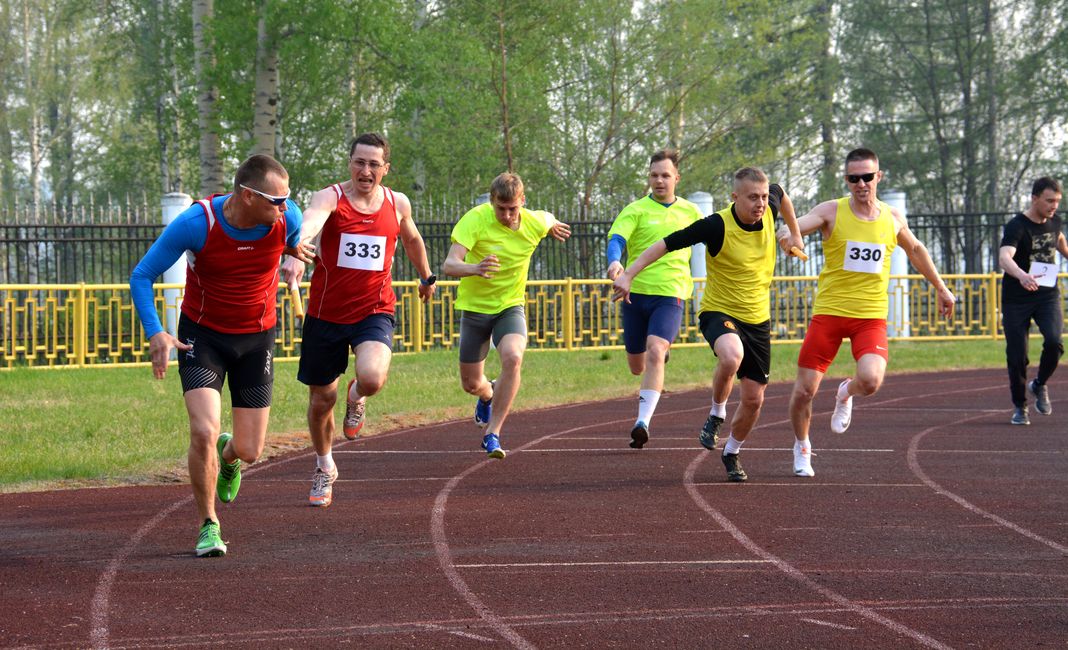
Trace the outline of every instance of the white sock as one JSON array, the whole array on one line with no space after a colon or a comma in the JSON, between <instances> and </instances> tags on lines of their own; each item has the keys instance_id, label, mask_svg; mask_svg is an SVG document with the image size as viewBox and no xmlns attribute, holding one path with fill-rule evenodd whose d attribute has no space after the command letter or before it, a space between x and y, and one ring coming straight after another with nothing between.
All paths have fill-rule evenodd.
<instances>
[{"instance_id":1,"label":"white sock","mask_svg":"<svg viewBox=\"0 0 1068 650\"><path fill-rule=\"evenodd\" d=\"M722 402L723 403L714 402L710 411L710 415L713 415L725 419L726 417L726 401Z\"/></svg>"},{"instance_id":2,"label":"white sock","mask_svg":"<svg viewBox=\"0 0 1068 650\"><path fill-rule=\"evenodd\" d=\"M723 450L723 455L732 454L737 454L744 442L736 440L731 433L724 445Z\"/></svg>"},{"instance_id":3,"label":"white sock","mask_svg":"<svg viewBox=\"0 0 1068 650\"><path fill-rule=\"evenodd\" d=\"M794 447L795 451L805 450L811 453L811 442L810 438L803 441L797 440L796 439Z\"/></svg>"},{"instance_id":4,"label":"white sock","mask_svg":"<svg viewBox=\"0 0 1068 650\"><path fill-rule=\"evenodd\" d=\"M648 425L653 415L660 397L660 392L648 389L644 389L639 391L638 421L642 422Z\"/></svg>"},{"instance_id":5,"label":"white sock","mask_svg":"<svg viewBox=\"0 0 1068 650\"><path fill-rule=\"evenodd\" d=\"M325 472L328 472L335 467L334 461L332 457L332 452L329 452L324 455L317 455L317 467L321 469Z\"/></svg>"},{"instance_id":6,"label":"white sock","mask_svg":"<svg viewBox=\"0 0 1068 650\"><path fill-rule=\"evenodd\" d=\"M850 379L839 385L836 395L838 400L843 402L847 400L850 396L848 390L852 380Z\"/></svg>"}]
</instances>

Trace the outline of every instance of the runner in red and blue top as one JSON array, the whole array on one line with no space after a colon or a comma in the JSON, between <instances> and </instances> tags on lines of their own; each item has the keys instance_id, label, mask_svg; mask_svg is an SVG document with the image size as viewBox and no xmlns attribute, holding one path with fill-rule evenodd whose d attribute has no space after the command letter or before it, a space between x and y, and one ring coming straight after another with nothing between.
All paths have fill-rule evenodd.
<instances>
[{"instance_id":1,"label":"runner in red and blue top","mask_svg":"<svg viewBox=\"0 0 1068 650\"><path fill-rule=\"evenodd\" d=\"M336 428L333 412L337 399L339 377L346 372L350 348L356 355L356 376L348 382L343 432L347 439L354 440L364 424L366 398L379 392L386 381L391 361L395 297L391 283L392 263L398 236L421 281L418 289L421 300L429 301L436 289L422 238L412 219L409 198L380 184L389 170L390 148L384 137L374 133L363 133L351 143L349 155L350 179L316 192L304 216L301 242L317 239L317 255L309 293L308 314L304 319L298 380L309 386L308 426L318 458L308 502L314 506L328 507L332 501L332 486L339 473L332 457L332 442ZM306 266L296 259L287 259L284 268L289 280L302 278Z\"/></svg>"},{"instance_id":2,"label":"runner in red and blue top","mask_svg":"<svg viewBox=\"0 0 1068 650\"><path fill-rule=\"evenodd\" d=\"M254 462L263 450L273 390L273 356L279 259L284 252L306 258L310 248L298 245L302 213L289 197L288 172L272 157L258 154L243 162L235 174L235 192L197 201L169 224L134 270L130 282L132 297L147 336L155 378L164 379L171 350L178 349L178 363L190 424L189 472L201 526L196 549L196 556L224 556L227 546L222 540L214 503L216 492L223 503L235 499L241 482L240 461ZM187 281L176 338L163 328L154 301L153 281L185 253L188 261ZM221 390L227 374L232 404L233 434L221 432Z\"/></svg>"}]
</instances>

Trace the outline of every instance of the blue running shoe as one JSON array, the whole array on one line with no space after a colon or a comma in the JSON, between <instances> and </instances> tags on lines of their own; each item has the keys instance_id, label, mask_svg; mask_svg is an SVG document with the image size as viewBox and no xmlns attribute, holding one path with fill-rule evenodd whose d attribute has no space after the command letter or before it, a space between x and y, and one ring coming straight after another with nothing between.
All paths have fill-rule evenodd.
<instances>
[{"instance_id":1,"label":"blue running shoe","mask_svg":"<svg viewBox=\"0 0 1068 650\"><path fill-rule=\"evenodd\" d=\"M475 424L481 428L486 427L491 419L492 409L492 394L490 400L484 402L483 400L479 399L476 400L476 404L474 418ZM495 382L491 380L491 388L495 386Z\"/></svg>"},{"instance_id":2,"label":"blue running shoe","mask_svg":"<svg viewBox=\"0 0 1068 650\"><path fill-rule=\"evenodd\" d=\"M499 435L492 433L486 433L480 446L487 452L488 458L501 459L505 458L506 454L505 450L500 446Z\"/></svg>"}]
</instances>

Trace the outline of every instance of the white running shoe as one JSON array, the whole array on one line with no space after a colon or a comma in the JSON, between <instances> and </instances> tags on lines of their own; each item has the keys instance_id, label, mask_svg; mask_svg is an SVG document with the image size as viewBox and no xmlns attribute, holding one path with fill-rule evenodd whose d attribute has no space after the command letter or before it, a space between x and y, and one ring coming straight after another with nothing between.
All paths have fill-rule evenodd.
<instances>
[{"instance_id":1,"label":"white running shoe","mask_svg":"<svg viewBox=\"0 0 1068 650\"><path fill-rule=\"evenodd\" d=\"M845 432L851 424L851 414L853 402L853 396L851 395L844 401L838 399L836 391L836 401L834 410L831 417L830 425L833 432L840 434ZM848 385L851 379L847 378L839 385L839 390Z\"/></svg>"},{"instance_id":2,"label":"white running shoe","mask_svg":"<svg viewBox=\"0 0 1068 650\"><path fill-rule=\"evenodd\" d=\"M801 447L800 443L795 441L793 453L794 455L794 475L802 477L814 477L814 472L811 463L811 448L806 449Z\"/></svg>"}]
</instances>

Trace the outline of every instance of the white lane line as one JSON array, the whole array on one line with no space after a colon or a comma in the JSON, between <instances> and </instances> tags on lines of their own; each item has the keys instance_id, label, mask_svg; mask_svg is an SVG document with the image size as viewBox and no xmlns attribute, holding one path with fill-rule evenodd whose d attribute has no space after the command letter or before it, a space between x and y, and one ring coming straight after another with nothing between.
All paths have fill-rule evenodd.
<instances>
[{"instance_id":1,"label":"white lane line","mask_svg":"<svg viewBox=\"0 0 1068 650\"><path fill-rule=\"evenodd\" d=\"M524 568L547 567L598 567L602 566L613 567L641 566L704 565L749 564L767 564L766 560L738 559L734 560L698 560L676 561L602 561L580 562L545 562L523 563L486 563L456 564L457 568Z\"/></svg>"},{"instance_id":2,"label":"white lane line","mask_svg":"<svg viewBox=\"0 0 1068 650\"><path fill-rule=\"evenodd\" d=\"M776 483L768 483L751 480L746 482L746 489L761 487L847 487L872 488L927 487L922 483L857 483L811 482L799 477L796 481ZM695 482L694 485L700 487L725 487L737 490L737 484L725 480L714 482Z\"/></svg>"},{"instance_id":3,"label":"white lane line","mask_svg":"<svg viewBox=\"0 0 1068 650\"><path fill-rule=\"evenodd\" d=\"M851 631L857 630L857 627L848 626L811 618L801 618L800 620L817 625L829 627L836 629Z\"/></svg>"},{"instance_id":4,"label":"white lane line","mask_svg":"<svg viewBox=\"0 0 1068 650\"><path fill-rule=\"evenodd\" d=\"M1047 546L1063 554L1068 554L1068 547L1053 540L1049 539L979 507L961 496L947 489L929 477L923 470L918 460L919 448L920 443L926 435L949 425L936 425L919 432L913 436L909 443L907 454L908 467L915 475L935 492L953 501L963 508L969 511L1028 538ZM978 419L983 416L975 417L957 421L952 425L960 425Z\"/></svg>"}]
</instances>

